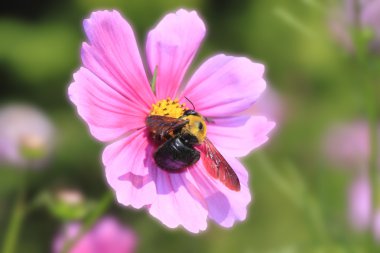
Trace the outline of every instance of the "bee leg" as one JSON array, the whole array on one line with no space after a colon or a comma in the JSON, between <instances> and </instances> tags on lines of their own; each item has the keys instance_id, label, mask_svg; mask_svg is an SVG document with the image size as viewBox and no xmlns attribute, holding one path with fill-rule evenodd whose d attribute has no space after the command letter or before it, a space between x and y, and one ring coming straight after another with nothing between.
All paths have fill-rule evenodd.
<instances>
[{"instance_id":1,"label":"bee leg","mask_svg":"<svg viewBox=\"0 0 380 253\"><path fill-rule=\"evenodd\" d=\"M154 159L157 165L162 169L171 172L179 172L183 169L197 162L200 158L200 152L196 150L191 146L186 144L182 141L180 137L176 137L168 140L160 146L158 148L154 154Z\"/></svg>"}]
</instances>

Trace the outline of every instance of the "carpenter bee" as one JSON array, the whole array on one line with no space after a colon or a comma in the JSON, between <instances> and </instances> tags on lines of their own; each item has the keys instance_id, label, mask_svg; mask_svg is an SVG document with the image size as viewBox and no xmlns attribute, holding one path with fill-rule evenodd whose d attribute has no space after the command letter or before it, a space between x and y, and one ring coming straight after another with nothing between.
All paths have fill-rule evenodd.
<instances>
[{"instance_id":1,"label":"carpenter bee","mask_svg":"<svg viewBox=\"0 0 380 253\"><path fill-rule=\"evenodd\" d=\"M206 169L211 176L221 181L227 187L232 190L236 191L240 191L240 183L237 175L225 159L206 136L206 123L204 118L194 110L186 110L180 118L174 118L166 116L151 115L146 118L146 124L153 142L158 146L153 156L156 163L161 169L171 172L180 172L187 167L193 165L201 158Z\"/></svg>"}]
</instances>

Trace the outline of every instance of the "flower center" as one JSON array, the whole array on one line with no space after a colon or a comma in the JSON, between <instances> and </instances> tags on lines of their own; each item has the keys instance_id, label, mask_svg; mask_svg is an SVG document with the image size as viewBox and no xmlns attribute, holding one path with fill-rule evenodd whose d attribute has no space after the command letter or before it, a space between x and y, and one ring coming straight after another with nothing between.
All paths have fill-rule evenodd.
<instances>
[{"instance_id":1,"label":"flower center","mask_svg":"<svg viewBox=\"0 0 380 253\"><path fill-rule=\"evenodd\" d=\"M172 100L171 98L167 98L167 99L160 100L155 104L152 105L152 109L150 113L150 115L165 116L174 118L178 118L182 116L186 110L188 110L185 103L180 104L178 99L176 99Z\"/></svg>"}]
</instances>

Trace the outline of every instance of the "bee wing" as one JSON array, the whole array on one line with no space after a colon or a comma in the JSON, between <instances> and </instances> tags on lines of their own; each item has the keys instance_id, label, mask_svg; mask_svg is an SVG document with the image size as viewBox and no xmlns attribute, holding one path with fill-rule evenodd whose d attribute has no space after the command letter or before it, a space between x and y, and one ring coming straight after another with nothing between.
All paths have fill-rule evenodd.
<instances>
[{"instance_id":1,"label":"bee wing","mask_svg":"<svg viewBox=\"0 0 380 253\"><path fill-rule=\"evenodd\" d=\"M169 135L175 131L180 129L188 123L188 121L186 120L181 119L177 118L173 118L165 116L151 115L153 116L148 116L146 119L146 124L149 130L149 131L162 138L167 138L168 136Z\"/></svg>"},{"instance_id":2,"label":"bee wing","mask_svg":"<svg viewBox=\"0 0 380 253\"><path fill-rule=\"evenodd\" d=\"M202 155L203 164L210 175L219 180L227 187L232 190L236 191L240 191L240 182L237 175L232 168L225 159L215 147L210 140L206 138L204 141L203 146L205 152Z\"/></svg>"}]
</instances>

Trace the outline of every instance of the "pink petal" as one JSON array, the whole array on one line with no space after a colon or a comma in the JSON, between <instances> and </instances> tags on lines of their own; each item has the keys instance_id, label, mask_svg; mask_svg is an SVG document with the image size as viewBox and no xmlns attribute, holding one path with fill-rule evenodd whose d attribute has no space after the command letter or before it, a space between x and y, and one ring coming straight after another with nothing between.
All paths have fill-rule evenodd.
<instances>
[{"instance_id":1,"label":"pink petal","mask_svg":"<svg viewBox=\"0 0 380 253\"><path fill-rule=\"evenodd\" d=\"M204 24L195 11L189 12L181 9L175 13L167 14L162 20L154 29L149 32L146 47L148 62L151 72L154 73L155 68L158 67L158 73L156 81L156 94L158 99L163 99L169 97L175 97L184 75L192 60L205 34L206 29Z\"/></svg>"},{"instance_id":2,"label":"pink petal","mask_svg":"<svg viewBox=\"0 0 380 253\"><path fill-rule=\"evenodd\" d=\"M105 217L100 220L88 231L83 235L75 245L71 248L70 253L83 253L102 252L106 253L110 252L115 253L131 253L135 251L137 239L135 234L129 228L125 227L115 219L111 217ZM61 233L56 237L53 246L53 252L56 253L61 252L65 243L70 239L72 239L78 235L82 225L78 223L68 223Z\"/></svg>"},{"instance_id":3,"label":"pink petal","mask_svg":"<svg viewBox=\"0 0 380 253\"><path fill-rule=\"evenodd\" d=\"M126 97L115 90L106 84L89 70L85 68L82 68L74 74L74 81L69 87L68 91L70 99L77 107L78 113L87 123L93 136L99 140L104 141L108 141L113 140L126 133L134 129L145 126L145 118L148 112L143 110L142 108L133 103Z\"/></svg>"},{"instance_id":4,"label":"pink petal","mask_svg":"<svg viewBox=\"0 0 380 253\"><path fill-rule=\"evenodd\" d=\"M349 189L348 195L349 199L348 201L349 206L348 208L349 214L349 218L353 228L359 231L363 231L367 229L370 224L371 220L372 212L372 196L370 184L368 176L363 174L364 175L359 175L352 184Z\"/></svg>"},{"instance_id":5,"label":"pink petal","mask_svg":"<svg viewBox=\"0 0 380 253\"><path fill-rule=\"evenodd\" d=\"M156 194L156 188L152 176L152 168L154 167L153 154L153 147L146 145L146 138L144 138L145 130L142 129L121 140L108 146L103 153L103 161L106 167L105 171L107 180L108 182L115 192L118 202L126 206L130 205L136 208L140 208L152 203Z\"/></svg>"},{"instance_id":6,"label":"pink petal","mask_svg":"<svg viewBox=\"0 0 380 253\"><path fill-rule=\"evenodd\" d=\"M241 221L245 219L247 214L247 207L251 200L250 192L248 186L248 173L242 164L237 160L233 158L229 158L225 157L238 176L241 184L241 189L239 192L231 191L219 181L211 177L207 172L202 163L197 163L190 172L197 182L200 191L206 203L208 211L208 217L212 219L223 227L231 227L237 219Z\"/></svg>"},{"instance_id":7,"label":"pink petal","mask_svg":"<svg viewBox=\"0 0 380 253\"><path fill-rule=\"evenodd\" d=\"M283 122L287 115L286 115L288 111L286 98L282 96L275 90L268 86L263 93L253 106L245 112L243 112L243 115L259 115L267 117L268 119L276 122L276 125Z\"/></svg>"},{"instance_id":8,"label":"pink petal","mask_svg":"<svg viewBox=\"0 0 380 253\"><path fill-rule=\"evenodd\" d=\"M322 146L325 155L335 166L346 169L359 168L365 170L367 166L370 152L370 140L368 123L364 121L355 121L344 123L336 124L329 128L323 139Z\"/></svg>"},{"instance_id":9,"label":"pink petal","mask_svg":"<svg viewBox=\"0 0 380 253\"><path fill-rule=\"evenodd\" d=\"M104 166L109 170L116 170L118 174L122 174L131 173L138 176L145 176L149 174L147 158L148 151L151 152L152 146L151 148L147 138L147 134L145 128L137 131L133 133L127 137L119 140L107 146L104 150L102 158Z\"/></svg>"},{"instance_id":10,"label":"pink petal","mask_svg":"<svg viewBox=\"0 0 380 253\"><path fill-rule=\"evenodd\" d=\"M368 1L362 9L361 18L362 25L370 29L372 29L373 34L373 38L372 45L377 52L379 52L380 40L380 21L379 17L380 13L380 2L378 1Z\"/></svg>"},{"instance_id":11,"label":"pink petal","mask_svg":"<svg viewBox=\"0 0 380 253\"><path fill-rule=\"evenodd\" d=\"M182 102L188 102L184 98L185 95L195 105L195 109L203 115L211 117L223 117L227 115L235 114L243 111L249 108L257 99L264 90L266 85L264 78L263 80L264 66L261 64L255 63L244 57L234 57L221 54L209 59L204 63L200 67L195 73L184 90L181 97Z\"/></svg>"},{"instance_id":12,"label":"pink petal","mask_svg":"<svg viewBox=\"0 0 380 253\"><path fill-rule=\"evenodd\" d=\"M377 207L377 209L374 213L372 229L373 230L374 238L378 244L380 241L380 211Z\"/></svg>"},{"instance_id":13,"label":"pink petal","mask_svg":"<svg viewBox=\"0 0 380 253\"><path fill-rule=\"evenodd\" d=\"M150 214L160 220L164 224L170 228L174 228L181 225L189 231L195 233L205 230L207 226L207 211L202 203L197 200L200 194L192 184L184 177L189 172L177 173L169 173L161 169L157 168L155 178L157 193L156 198L149 209Z\"/></svg>"},{"instance_id":14,"label":"pink petal","mask_svg":"<svg viewBox=\"0 0 380 253\"><path fill-rule=\"evenodd\" d=\"M68 223L64 228L61 233L55 239L53 246L53 253L57 253L61 252L64 246L67 241L73 239L79 233L81 225L78 223ZM69 253L79 253L90 252L95 251L95 249L92 241L89 235L85 234L72 248Z\"/></svg>"},{"instance_id":15,"label":"pink petal","mask_svg":"<svg viewBox=\"0 0 380 253\"><path fill-rule=\"evenodd\" d=\"M374 29L375 36L380 34L377 34L380 30L379 26L380 22L379 18L380 10L380 2L378 1L367 1L366 3L362 3L360 17L363 25L371 28ZM352 6L356 7L354 2Z\"/></svg>"},{"instance_id":16,"label":"pink petal","mask_svg":"<svg viewBox=\"0 0 380 253\"><path fill-rule=\"evenodd\" d=\"M232 157L241 157L246 155L255 148L257 148L268 140L268 133L275 127L275 123L266 119L265 117L259 116L252 116L250 117L232 117L220 119L213 119L214 123L210 123L207 127L208 131L208 137L211 141L218 149L223 154L227 154Z\"/></svg>"},{"instance_id":17,"label":"pink petal","mask_svg":"<svg viewBox=\"0 0 380 253\"><path fill-rule=\"evenodd\" d=\"M136 246L137 239L135 234L129 229L123 226L115 219L111 217L106 217L99 221L93 229L91 233L92 244L96 246L96 252L100 252L125 253L133 253Z\"/></svg>"},{"instance_id":18,"label":"pink petal","mask_svg":"<svg viewBox=\"0 0 380 253\"><path fill-rule=\"evenodd\" d=\"M101 11L93 12L90 18L84 21L84 25L85 31L89 40L89 44L84 43L82 49L82 59L84 66L91 71L113 89L126 97L146 110L150 108L155 99L146 76L135 38L133 31L130 25L116 10L112 11Z\"/></svg>"}]
</instances>

